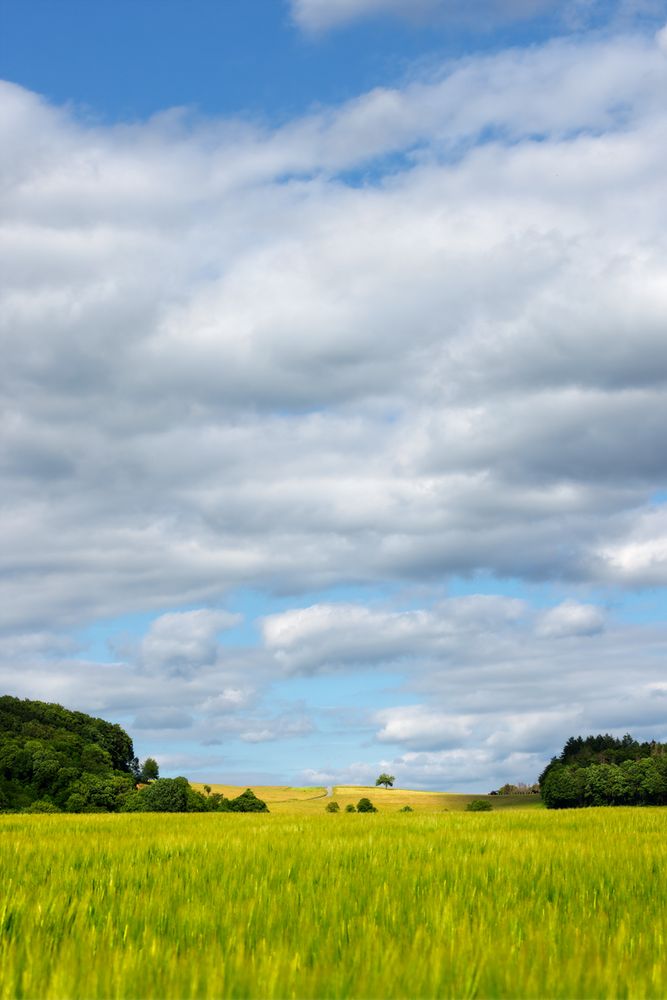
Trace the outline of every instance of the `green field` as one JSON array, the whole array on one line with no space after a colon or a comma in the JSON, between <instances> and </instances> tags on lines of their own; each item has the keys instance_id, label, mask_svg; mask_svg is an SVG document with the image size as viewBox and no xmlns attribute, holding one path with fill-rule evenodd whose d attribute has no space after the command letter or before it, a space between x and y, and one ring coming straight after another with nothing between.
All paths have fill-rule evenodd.
<instances>
[{"instance_id":1,"label":"green field","mask_svg":"<svg viewBox=\"0 0 667 1000\"><path fill-rule=\"evenodd\" d=\"M489 813L334 815L153 814L0 816L0 982L4 998L166 998L213 997L255 998L420 997L663 997L667 995L664 915L667 910L667 809L607 809L557 812L536 809Z\"/></svg>"}]
</instances>

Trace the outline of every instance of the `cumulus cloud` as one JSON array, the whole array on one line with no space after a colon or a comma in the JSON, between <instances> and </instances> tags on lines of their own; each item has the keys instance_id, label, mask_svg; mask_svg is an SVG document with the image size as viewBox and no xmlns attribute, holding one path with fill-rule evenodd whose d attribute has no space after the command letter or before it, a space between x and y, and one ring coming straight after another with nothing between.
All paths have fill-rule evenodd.
<instances>
[{"instance_id":1,"label":"cumulus cloud","mask_svg":"<svg viewBox=\"0 0 667 1000\"><path fill-rule=\"evenodd\" d=\"M449 715L443 712L434 711L421 704L383 710L377 713L375 717L382 727L377 733L376 739L381 742L405 744L409 746L424 746L440 748L444 746L457 746L471 734L471 720L462 715Z\"/></svg>"},{"instance_id":2,"label":"cumulus cloud","mask_svg":"<svg viewBox=\"0 0 667 1000\"><path fill-rule=\"evenodd\" d=\"M484 629L497 630L506 623L516 621L526 609L523 601L517 599L480 595L443 601L434 608L404 611L390 611L351 604L315 605L267 616L261 623L264 645L274 655L278 664L288 672L311 673L350 666L359 663L387 662L445 652L458 645L466 635L477 635Z\"/></svg>"},{"instance_id":3,"label":"cumulus cloud","mask_svg":"<svg viewBox=\"0 0 667 1000\"><path fill-rule=\"evenodd\" d=\"M537 634L547 637L573 637L594 635L603 629L605 620L604 610L593 605L581 604L572 600L567 600L546 612L541 616L537 626Z\"/></svg>"},{"instance_id":4,"label":"cumulus cloud","mask_svg":"<svg viewBox=\"0 0 667 1000\"><path fill-rule=\"evenodd\" d=\"M218 636L221 631L234 627L242 620L242 616L219 610L199 609L191 611L167 613L154 620L140 644L140 660L149 669L184 673L215 663L218 653Z\"/></svg>"}]
</instances>

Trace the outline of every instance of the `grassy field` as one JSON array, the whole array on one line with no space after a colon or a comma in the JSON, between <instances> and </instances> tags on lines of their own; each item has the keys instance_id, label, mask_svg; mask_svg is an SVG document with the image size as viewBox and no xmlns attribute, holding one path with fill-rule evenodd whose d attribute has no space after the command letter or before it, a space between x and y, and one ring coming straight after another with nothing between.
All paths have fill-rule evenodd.
<instances>
[{"instance_id":1,"label":"grassy field","mask_svg":"<svg viewBox=\"0 0 667 1000\"><path fill-rule=\"evenodd\" d=\"M554 812L536 809L486 813L339 815L140 814L0 816L0 995L5 998L229 998L660 997L667 996L664 914L667 910L667 810L626 808Z\"/></svg>"},{"instance_id":2,"label":"grassy field","mask_svg":"<svg viewBox=\"0 0 667 1000\"><path fill-rule=\"evenodd\" d=\"M543 808L539 796L514 795L500 796L430 792L391 788L356 786L334 786L333 797L343 809L349 803L356 804L361 797L369 797L380 812L396 812L408 804L417 813L440 813L446 811L463 811L472 799L487 798L495 811L519 808L523 809ZM325 787L293 788L289 786L252 786L255 793L266 801L272 813L292 815L312 815L322 812L331 799ZM234 798L245 789L239 786L212 784L211 790ZM193 787L200 791L204 789L203 784L193 783Z\"/></svg>"}]
</instances>

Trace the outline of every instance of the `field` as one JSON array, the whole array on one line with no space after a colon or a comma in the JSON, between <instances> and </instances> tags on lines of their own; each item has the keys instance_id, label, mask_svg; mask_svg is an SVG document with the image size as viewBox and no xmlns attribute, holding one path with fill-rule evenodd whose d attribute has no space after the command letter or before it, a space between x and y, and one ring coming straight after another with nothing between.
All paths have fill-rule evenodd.
<instances>
[{"instance_id":1,"label":"field","mask_svg":"<svg viewBox=\"0 0 667 1000\"><path fill-rule=\"evenodd\" d=\"M454 812L435 814L317 815L159 814L0 816L0 995L5 998L232 998L663 997L667 995L664 915L667 910L667 809L649 808L553 812L537 809L481 814Z\"/></svg>"},{"instance_id":2,"label":"field","mask_svg":"<svg viewBox=\"0 0 667 1000\"><path fill-rule=\"evenodd\" d=\"M332 797L338 802L343 810L347 804L356 804L361 797L369 797L380 812L396 812L407 804L418 813L440 813L446 811L462 811L471 800L481 798L488 798L494 810L543 808L539 796L523 795L494 796L418 791L405 789L357 786L334 786L333 795L328 797L326 787L293 788L288 786L252 786L255 793L266 801L272 813L295 815L312 815L322 812ZM240 786L213 784L209 786L213 792L219 792L228 797L235 797L245 789ZM193 787L200 791L204 791L204 785L193 783Z\"/></svg>"}]
</instances>

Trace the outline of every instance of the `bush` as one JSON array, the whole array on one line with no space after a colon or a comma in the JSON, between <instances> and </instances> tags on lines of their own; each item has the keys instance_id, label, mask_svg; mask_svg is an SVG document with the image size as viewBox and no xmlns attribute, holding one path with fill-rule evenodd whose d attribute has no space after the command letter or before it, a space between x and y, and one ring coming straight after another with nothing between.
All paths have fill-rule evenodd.
<instances>
[{"instance_id":1,"label":"bush","mask_svg":"<svg viewBox=\"0 0 667 1000\"><path fill-rule=\"evenodd\" d=\"M362 813L373 813L378 811L369 798L363 797L365 798L361 798L357 804L357 812Z\"/></svg>"},{"instance_id":2,"label":"bush","mask_svg":"<svg viewBox=\"0 0 667 1000\"><path fill-rule=\"evenodd\" d=\"M22 810L23 813L60 813L61 811L52 802L45 800L36 800L29 806Z\"/></svg>"},{"instance_id":3,"label":"bush","mask_svg":"<svg viewBox=\"0 0 667 1000\"><path fill-rule=\"evenodd\" d=\"M413 812L413 808L409 805L404 805L399 811L399 812L404 813L409 812Z\"/></svg>"},{"instance_id":4,"label":"bush","mask_svg":"<svg viewBox=\"0 0 667 1000\"><path fill-rule=\"evenodd\" d=\"M350 813L354 813L357 811L355 807L352 803L348 803L345 808L345 812Z\"/></svg>"},{"instance_id":5,"label":"bush","mask_svg":"<svg viewBox=\"0 0 667 1000\"><path fill-rule=\"evenodd\" d=\"M251 789L247 789L234 799L229 800L229 810L241 812L269 812L268 808L265 802L257 797Z\"/></svg>"},{"instance_id":6,"label":"bush","mask_svg":"<svg viewBox=\"0 0 667 1000\"><path fill-rule=\"evenodd\" d=\"M326 811L330 813L336 813L340 811L340 806L338 802L334 800L328 803L326 807Z\"/></svg>"},{"instance_id":7,"label":"bush","mask_svg":"<svg viewBox=\"0 0 667 1000\"><path fill-rule=\"evenodd\" d=\"M483 812L492 811L492 805L488 800L480 799L475 799L468 803L466 807L466 811L475 812Z\"/></svg>"}]
</instances>

